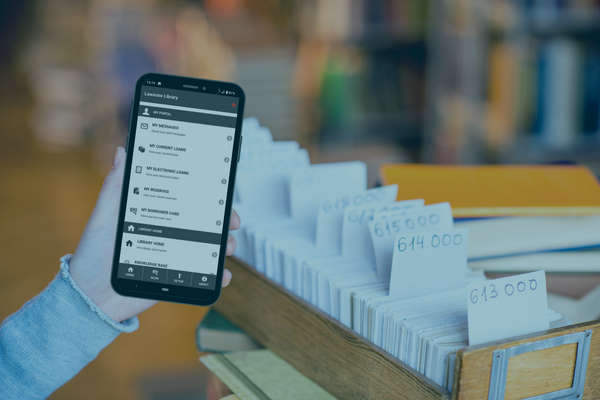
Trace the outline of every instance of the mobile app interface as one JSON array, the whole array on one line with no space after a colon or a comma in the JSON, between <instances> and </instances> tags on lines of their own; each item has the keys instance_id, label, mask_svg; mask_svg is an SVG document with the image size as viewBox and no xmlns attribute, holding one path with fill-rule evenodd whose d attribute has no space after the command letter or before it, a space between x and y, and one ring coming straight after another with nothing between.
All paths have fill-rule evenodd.
<instances>
[{"instance_id":1,"label":"mobile app interface","mask_svg":"<svg viewBox=\"0 0 600 400\"><path fill-rule=\"evenodd\" d=\"M233 162L232 156L238 104L238 98L190 91L147 86L142 86L141 90L134 146L128 150L133 153L132 162L118 271L118 277L149 282L208 289L215 288L230 168Z\"/></svg>"}]
</instances>

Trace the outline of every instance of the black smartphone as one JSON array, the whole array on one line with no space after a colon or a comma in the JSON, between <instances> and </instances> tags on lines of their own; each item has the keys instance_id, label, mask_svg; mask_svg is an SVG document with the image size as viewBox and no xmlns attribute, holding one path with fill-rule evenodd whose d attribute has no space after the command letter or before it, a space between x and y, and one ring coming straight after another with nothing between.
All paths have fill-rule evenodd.
<instances>
[{"instance_id":1,"label":"black smartphone","mask_svg":"<svg viewBox=\"0 0 600 400\"><path fill-rule=\"evenodd\" d=\"M169 75L150 73L140 77L136 84L127 143L127 155L118 222L111 280L114 290L121 295L200 305L213 304L220 295L236 169L241 143L241 131L245 96L238 84Z\"/></svg>"}]
</instances>

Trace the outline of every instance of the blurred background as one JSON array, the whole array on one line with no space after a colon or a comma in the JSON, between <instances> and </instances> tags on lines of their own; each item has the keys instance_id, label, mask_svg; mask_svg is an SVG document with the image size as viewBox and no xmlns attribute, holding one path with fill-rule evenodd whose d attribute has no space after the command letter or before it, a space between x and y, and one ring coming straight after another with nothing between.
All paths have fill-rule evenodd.
<instances>
[{"instance_id":1,"label":"blurred background","mask_svg":"<svg viewBox=\"0 0 600 400\"><path fill-rule=\"evenodd\" d=\"M74 251L116 147L124 142L134 81L144 72L152 71L234 81L246 89L246 116L254 116L271 129L275 139L294 139L309 150L313 162L359 159L369 163L371 184L375 181L378 164L389 161L461 164L577 162L600 172L600 0L304 0L209 0L199 1L83 0L24 1L0 1L0 141L0 221L0 240L3 244L0 272L0 319L6 317L45 286L57 271L59 256ZM205 398L197 389L207 385L199 370L193 332L206 310L198 307L161 304L141 316L142 331L120 337L89 367L53 395L52 399L85 398L162 399L167 387L169 398ZM217 388L207 398L219 397Z\"/></svg>"}]
</instances>

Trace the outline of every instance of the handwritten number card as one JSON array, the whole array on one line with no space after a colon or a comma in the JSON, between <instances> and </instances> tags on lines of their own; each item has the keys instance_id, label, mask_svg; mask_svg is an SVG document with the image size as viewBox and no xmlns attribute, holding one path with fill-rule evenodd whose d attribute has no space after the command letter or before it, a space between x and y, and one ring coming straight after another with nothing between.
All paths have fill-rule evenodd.
<instances>
[{"instance_id":1,"label":"handwritten number card","mask_svg":"<svg viewBox=\"0 0 600 400\"><path fill-rule=\"evenodd\" d=\"M467 299L468 303L468 327L469 345L475 345L514 336L527 334L544 330L550 328L546 313L547 307L547 292L545 274L543 270L529 273L498 279L471 283L468 287Z\"/></svg>"}]
</instances>

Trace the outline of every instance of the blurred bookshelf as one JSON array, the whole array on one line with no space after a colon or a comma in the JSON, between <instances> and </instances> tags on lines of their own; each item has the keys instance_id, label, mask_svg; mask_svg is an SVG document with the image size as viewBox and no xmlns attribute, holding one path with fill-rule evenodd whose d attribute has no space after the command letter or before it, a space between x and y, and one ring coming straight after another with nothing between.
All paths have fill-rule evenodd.
<instances>
[{"instance_id":1,"label":"blurred bookshelf","mask_svg":"<svg viewBox=\"0 0 600 400\"><path fill-rule=\"evenodd\" d=\"M45 148L66 150L93 146L98 154L105 154L125 136L132 87L136 77L149 70L237 81L247 90L247 115L259 117L277 139L297 140L321 160L339 160L351 155L364 160L376 155L385 160L461 164L484 163L545 163L569 160L584 163L600 171L600 0L324 0L252 2L247 0L158 2L85 0L74 5L71 0L56 0L51 6L44 2L32 2L33 20L20 64L32 88L32 137Z\"/></svg>"},{"instance_id":2,"label":"blurred bookshelf","mask_svg":"<svg viewBox=\"0 0 600 400\"><path fill-rule=\"evenodd\" d=\"M482 2L475 0L435 0L430 4L429 49L427 104L427 115L422 157L424 161L451 163L545 163L568 161L588 164L598 172L600 168L600 74L600 1L497 0Z\"/></svg>"},{"instance_id":3,"label":"blurred bookshelf","mask_svg":"<svg viewBox=\"0 0 600 400\"><path fill-rule=\"evenodd\" d=\"M418 156L423 136L424 102L427 54L427 18L429 1L414 0L408 1L377 0L373 1L327 0L313 0L300 3L296 13L298 48L294 81L295 93L300 99L304 124L301 130L304 134L306 144L327 148L333 145L345 147L380 145L399 152L404 151Z\"/></svg>"}]
</instances>

